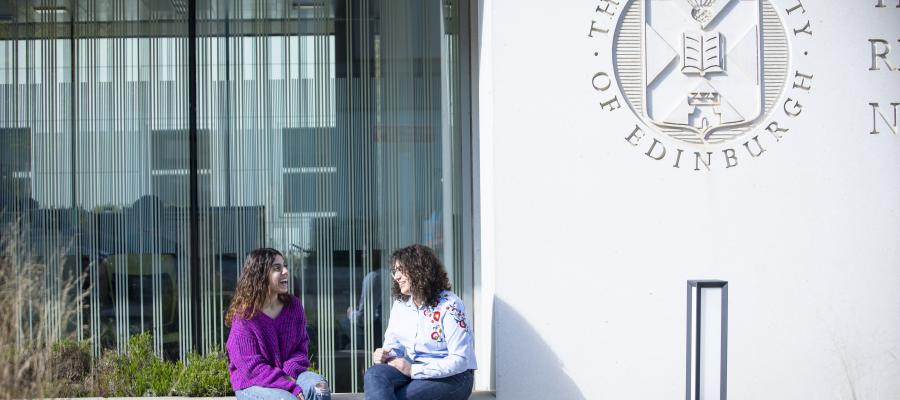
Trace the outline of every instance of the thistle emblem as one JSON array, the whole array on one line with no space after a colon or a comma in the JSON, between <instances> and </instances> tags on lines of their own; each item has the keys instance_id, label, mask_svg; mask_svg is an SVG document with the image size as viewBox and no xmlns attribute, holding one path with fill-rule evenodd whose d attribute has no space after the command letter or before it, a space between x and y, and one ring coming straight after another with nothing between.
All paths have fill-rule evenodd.
<instances>
[{"instance_id":1,"label":"thistle emblem","mask_svg":"<svg viewBox=\"0 0 900 400\"><path fill-rule=\"evenodd\" d=\"M704 26L708 24L712 20L715 15L713 10L713 6L716 2L716 0L687 0L692 7L691 14L693 18Z\"/></svg>"}]
</instances>

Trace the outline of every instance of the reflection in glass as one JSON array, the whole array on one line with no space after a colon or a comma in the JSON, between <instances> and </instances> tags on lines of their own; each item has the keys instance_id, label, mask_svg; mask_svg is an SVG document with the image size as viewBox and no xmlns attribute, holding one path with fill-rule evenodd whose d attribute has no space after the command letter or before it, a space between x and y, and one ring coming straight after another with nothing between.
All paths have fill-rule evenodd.
<instances>
[{"instance_id":1,"label":"reflection in glass","mask_svg":"<svg viewBox=\"0 0 900 400\"><path fill-rule=\"evenodd\" d=\"M190 21L180 2L78 2L62 15L37 15L26 0L13 0L15 11L0 31L0 172L2 221L26 227L30 247L41 254L62 250L71 269L80 263L92 292L72 328L95 347L124 349L131 334L152 331L156 353L172 359L222 346L228 333L223 321L246 252L265 245L283 250L291 273L293 293L301 298L308 312L312 361L338 392L362 390L362 375L380 341L390 307L389 275L382 273L392 250L415 242L432 246L445 262L456 292L465 297L471 275L469 161L467 52L468 4L454 0L423 2L408 0L275 1L197 0L197 21ZM190 154L189 102L196 104L197 154ZM190 23L196 23L196 59L188 59ZM200 326L192 326L192 303L199 298ZM197 204L191 204L191 172L197 172ZM198 269L200 294L192 292L191 269ZM196 83L197 97L190 100L188 87ZM199 217L199 226L189 224L193 212ZM192 229L200 236L197 244L190 241ZM192 253L199 256L199 265L191 265ZM188 76L193 62L197 78Z\"/></svg>"}]
</instances>

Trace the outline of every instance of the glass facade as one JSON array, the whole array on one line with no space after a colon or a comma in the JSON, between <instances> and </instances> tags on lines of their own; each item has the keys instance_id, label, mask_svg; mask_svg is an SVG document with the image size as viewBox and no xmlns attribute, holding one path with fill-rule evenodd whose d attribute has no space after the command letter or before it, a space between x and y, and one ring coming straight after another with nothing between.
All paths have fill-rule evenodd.
<instances>
[{"instance_id":1,"label":"glass facade","mask_svg":"<svg viewBox=\"0 0 900 400\"><path fill-rule=\"evenodd\" d=\"M0 8L0 158L2 222L19 226L30 249L54 270L82 271L91 292L71 328L99 352L104 348L124 349L130 335L151 331L158 354L173 359L223 346L228 333L222 321L247 251L264 245L285 252L294 291L306 305L313 363L339 392L362 391L362 372L371 362L371 351L379 346L390 308L390 279L386 265L392 249L417 242L432 246L446 264L455 290L471 305L472 244L467 2L456 0L304 0L286 1L73 0L60 7L39 7L33 1L13 0Z\"/></svg>"}]
</instances>

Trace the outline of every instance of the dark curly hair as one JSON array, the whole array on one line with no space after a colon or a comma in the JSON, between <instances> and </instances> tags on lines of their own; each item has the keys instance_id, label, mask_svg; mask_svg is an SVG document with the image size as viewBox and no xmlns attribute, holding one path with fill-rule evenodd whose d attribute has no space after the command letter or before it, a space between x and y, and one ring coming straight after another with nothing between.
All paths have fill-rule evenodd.
<instances>
[{"instance_id":1,"label":"dark curly hair","mask_svg":"<svg viewBox=\"0 0 900 400\"><path fill-rule=\"evenodd\" d=\"M410 288L413 298L431 306L436 306L439 301L439 296L442 290L451 290L451 286L445 269L432 249L424 245L416 244L393 251L391 258L392 274L398 270L405 274L410 283ZM410 296L401 293L398 283L392 279L392 298L407 302Z\"/></svg>"},{"instance_id":2,"label":"dark curly hair","mask_svg":"<svg viewBox=\"0 0 900 400\"><path fill-rule=\"evenodd\" d=\"M226 326L231 326L233 318L250 319L254 318L263 307L270 290L268 278L269 274L275 268L274 263L277 256L285 257L278 250L270 248L259 248L250 252L244 262L243 269L236 287L235 292L226 314L225 321ZM278 299L285 305L290 304L291 294L279 294Z\"/></svg>"}]
</instances>

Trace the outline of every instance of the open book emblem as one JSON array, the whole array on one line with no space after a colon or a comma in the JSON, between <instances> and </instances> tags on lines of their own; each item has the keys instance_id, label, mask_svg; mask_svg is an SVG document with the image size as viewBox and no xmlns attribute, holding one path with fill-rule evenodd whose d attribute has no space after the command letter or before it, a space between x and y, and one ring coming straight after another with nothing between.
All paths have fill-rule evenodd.
<instances>
[{"instance_id":1,"label":"open book emblem","mask_svg":"<svg viewBox=\"0 0 900 400\"><path fill-rule=\"evenodd\" d=\"M694 143L716 143L734 138L746 132L764 113L764 87L762 13L763 6L772 7L764 0L634 0L644 24L641 33L641 68L643 92L640 98L629 98L644 118L674 138Z\"/></svg>"},{"instance_id":2,"label":"open book emblem","mask_svg":"<svg viewBox=\"0 0 900 400\"><path fill-rule=\"evenodd\" d=\"M710 72L723 72L721 52L722 35L717 32L704 34L701 32L683 33L683 45L682 66L681 71L686 74L698 74L703 76Z\"/></svg>"}]
</instances>

